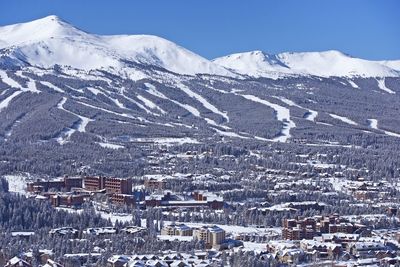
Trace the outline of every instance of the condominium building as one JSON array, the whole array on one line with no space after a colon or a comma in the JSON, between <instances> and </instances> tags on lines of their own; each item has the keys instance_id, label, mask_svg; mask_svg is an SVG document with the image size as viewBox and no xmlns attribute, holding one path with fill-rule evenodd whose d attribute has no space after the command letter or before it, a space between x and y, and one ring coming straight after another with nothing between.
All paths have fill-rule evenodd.
<instances>
[{"instance_id":1,"label":"condominium building","mask_svg":"<svg viewBox=\"0 0 400 267\"><path fill-rule=\"evenodd\" d=\"M193 234L193 236L199 240L204 240L207 245L212 246L218 245L222 243L225 239L225 231L219 227L214 225L215 226L202 226L204 227L194 229Z\"/></svg>"},{"instance_id":2,"label":"condominium building","mask_svg":"<svg viewBox=\"0 0 400 267\"><path fill-rule=\"evenodd\" d=\"M193 234L193 229L190 227L184 224L172 224L170 225L164 226L161 231L162 236L163 235L178 236L192 236Z\"/></svg>"}]
</instances>

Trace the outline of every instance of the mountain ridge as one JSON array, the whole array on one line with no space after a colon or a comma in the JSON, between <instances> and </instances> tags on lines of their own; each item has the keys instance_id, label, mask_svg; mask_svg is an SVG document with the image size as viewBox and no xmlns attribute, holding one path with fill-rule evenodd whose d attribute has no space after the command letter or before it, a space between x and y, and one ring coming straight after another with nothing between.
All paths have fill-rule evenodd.
<instances>
[{"instance_id":1,"label":"mountain ridge","mask_svg":"<svg viewBox=\"0 0 400 267\"><path fill-rule=\"evenodd\" d=\"M128 61L160 67L179 74L188 75L206 74L240 78L244 76L273 78L291 75L308 75L326 77L400 77L400 60L374 61L356 58L335 50L331 50L320 52L287 52L276 54L270 54L258 50L254 51L233 54L209 60L189 50L163 38L152 35L101 35L91 34L81 30L54 15L28 22L15 24L0 27L0 63L23 66L27 64L51 69L56 64L70 66L74 68L88 70L101 69L112 70L119 75L126 72L129 68L124 62Z\"/></svg>"}]
</instances>

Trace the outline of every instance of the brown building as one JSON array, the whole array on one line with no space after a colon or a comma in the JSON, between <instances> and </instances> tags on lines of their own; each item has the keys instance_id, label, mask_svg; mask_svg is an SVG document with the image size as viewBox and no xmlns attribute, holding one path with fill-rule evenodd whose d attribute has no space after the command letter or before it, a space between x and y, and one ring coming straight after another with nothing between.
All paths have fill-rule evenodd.
<instances>
[{"instance_id":1,"label":"brown building","mask_svg":"<svg viewBox=\"0 0 400 267\"><path fill-rule=\"evenodd\" d=\"M124 205L133 206L135 205L135 201L134 196L125 194L112 194L109 198L112 204L119 205Z\"/></svg>"},{"instance_id":2,"label":"brown building","mask_svg":"<svg viewBox=\"0 0 400 267\"><path fill-rule=\"evenodd\" d=\"M101 190L105 188L105 181L106 177L100 177L102 176L96 177L92 177L88 176L84 178L84 188L88 191L97 191Z\"/></svg>"},{"instance_id":3,"label":"brown building","mask_svg":"<svg viewBox=\"0 0 400 267\"><path fill-rule=\"evenodd\" d=\"M82 188L82 178L80 177L72 177L70 178L66 176L66 177L60 179L50 180L36 180L35 182L31 182L27 183L27 191L29 192L36 193L40 193L47 192L51 190L58 191L69 191L73 188Z\"/></svg>"},{"instance_id":4,"label":"brown building","mask_svg":"<svg viewBox=\"0 0 400 267\"><path fill-rule=\"evenodd\" d=\"M53 195L51 198L51 202L54 207L60 207L58 206L69 207L76 207L81 206L84 202L84 196L82 195L76 195L65 194L61 195Z\"/></svg>"},{"instance_id":5,"label":"brown building","mask_svg":"<svg viewBox=\"0 0 400 267\"><path fill-rule=\"evenodd\" d=\"M72 188L82 188L83 182L83 181L82 177L70 177L66 176L65 178L64 176L64 185L67 191L71 191Z\"/></svg>"},{"instance_id":6,"label":"brown building","mask_svg":"<svg viewBox=\"0 0 400 267\"><path fill-rule=\"evenodd\" d=\"M132 180L130 179L117 178L103 177L99 176L101 177L85 177L84 180L85 189L89 191L99 191L105 189L107 194L132 194Z\"/></svg>"},{"instance_id":7,"label":"brown building","mask_svg":"<svg viewBox=\"0 0 400 267\"><path fill-rule=\"evenodd\" d=\"M363 227L363 225L356 225L345 220L337 215L330 216L317 216L309 218L285 219L283 223L282 235L284 239L295 240L307 239L311 239L315 236L318 236L325 233L346 233L350 234Z\"/></svg>"},{"instance_id":8,"label":"brown building","mask_svg":"<svg viewBox=\"0 0 400 267\"><path fill-rule=\"evenodd\" d=\"M105 185L106 193L109 194L132 194L132 181L131 179L113 178L106 178L105 181Z\"/></svg>"},{"instance_id":9,"label":"brown building","mask_svg":"<svg viewBox=\"0 0 400 267\"><path fill-rule=\"evenodd\" d=\"M145 188L151 190L151 191L156 190L161 190L165 189L166 185L166 181L162 178L158 179L154 178L149 178L145 180L144 183Z\"/></svg>"},{"instance_id":10,"label":"brown building","mask_svg":"<svg viewBox=\"0 0 400 267\"><path fill-rule=\"evenodd\" d=\"M62 191L63 188L65 188L65 184L64 180L36 180L35 182L31 182L27 183L27 191L33 193L38 193L47 192L52 189L53 190L58 191Z\"/></svg>"}]
</instances>

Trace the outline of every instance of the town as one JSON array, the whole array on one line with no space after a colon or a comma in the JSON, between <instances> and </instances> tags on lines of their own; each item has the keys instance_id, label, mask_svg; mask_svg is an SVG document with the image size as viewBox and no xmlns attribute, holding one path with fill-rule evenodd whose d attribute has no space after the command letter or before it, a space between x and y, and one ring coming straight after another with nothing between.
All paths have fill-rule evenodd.
<instances>
[{"instance_id":1,"label":"town","mask_svg":"<svg viewBox=\"0 0 400 267\"><path fill-rule=\"evenodd\" d=\"M129 178L88 175L65 176L60 178L30 178L25 181L23 194L28 201L38 202L69 216L81 216L86 213L93 213L96 219L83 225L72 224L45 228L46 232L33 229L13 229L4 234L13 242L31 242L39 235L46 235L48 239L63 240L71 245L91 242L90 249L84 247L79 251L67 249L65 254L56 256L51 247L42 246L35 251L31 249L19 255L10 255L5 248L1 248L0 263L6 266L33 266L34 262L46 266L80 266L95 263L112 267L127 266L223 266L227 265L240 266L242 260L252 261L252 266L355 266L394 266L400 263L400 220L399 187L384 180L377 182L362 177L365 171L324 163L325 155L299 155L298 170L288 171L269 169L255 165L240 179L235 178L242 174L217 168L207 173L191 173L167 172L161 168L154 169L155 164L150 164L147 171L153 173ZM118 254L106 252L109 245L119 240L131 240L133 248L153 243L164 249L148 254L149 249L119 250ZM199 155L195 152L181 154L168 154L168 162L185 161L188 165ZM253 154L245 157L249 160L261 156ZM160 160L151 155L151 160L159 164ZM229 161L235 158L226 155L224 160Z\"/></svg>"}]
</instances>

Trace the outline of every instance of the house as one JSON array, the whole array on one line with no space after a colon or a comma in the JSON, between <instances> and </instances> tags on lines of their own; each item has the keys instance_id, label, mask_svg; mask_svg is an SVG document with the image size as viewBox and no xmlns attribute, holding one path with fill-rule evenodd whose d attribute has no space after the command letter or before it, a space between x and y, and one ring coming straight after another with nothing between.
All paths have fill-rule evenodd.
<instances>
[{"instance_id":1,"label":"house","mask_svg":"<svg viewBox=\"0 0 400 267\"><path fill-rule=\"evenodd\" d=\"M330 242L321 242L313 240L304 240L300 241L300 248L302 249L306 252L311 253L315 251L318 252L317 255L318 258L334 259L338 257L341 253L342 251L342 246L339 244L334 243Z\"/></svg>"},{"instance_id":2,"label":"house","mask_svg":"<svg viewBox=\"0 0 400 267\"><path fill-rule=\"evenodd\" d=\"M14 257L8 261L4 267L31 267L33 266L26 261L18 257Z\"/></svg>"},{"instance_id":3,"label":"house","mask_svg":"<svg viewBox=\"0 0 400 267\"><path fill-rule=\"evenodd\" d=\"M53 236L55 235L64 236L71 236L75 237L77 236L79 232L78 230L71 227L64 227L60 228L50 229L49 234Z\"/></svg>"},{"instance_id":4,"label":"house","mask_svg":"<svg viewBox=\"0 0 400 267\"><path fill-rule=\"evenodd\" d=\"M357 257L363 258L375 256L375 252L376 253L380 251L384 251L387 249L385 245L379 242L354 242L356 243L351 243L348 247L347 251L349 252L353 255Z\"/></svg>"},{"instance_id":5,"label":"house","mask_svg":"<svg viewBox=\"0 0 400 267\"><path fill-rule=\"evenodd\" d=\"M48 259L46 263L41 267L63 267L63 265L61 265L61 264L54 261L50 259Z\"/></svg>"},{"instance_id":6,"label":"house","mask_svg":"<svg viewBox=\"0 0 400 267\"><path fill-rule=\"evenodd\" d=\"M115 234L117 233L117 229L113 227L101 227L99 228L88 228L83 231L83 234L90 235L94 235L98 236L103 235L110 235Z\"/></svg>"},{"instance_id":7,"label":"house","mask_svg":"<svg viewBox=\"0 0 400 267\"><path fill-rule=\"evenodd\" d=\"M122 229L121 228L121 232L133 235L145 234L147 231L147 229L142 227L134 226L128 226L126 227Z\"/></svg>"},{"instance_id":8,"label":"house","mask_svg":"<svg viewBox=\"0 0 400 267\"><path fill-rule=\"evenodd\" d=\"M123 255L115 255L113 256L107 260L107 267L124 267L131 259L130 257Z\"/></svg>"}]
</instances>

